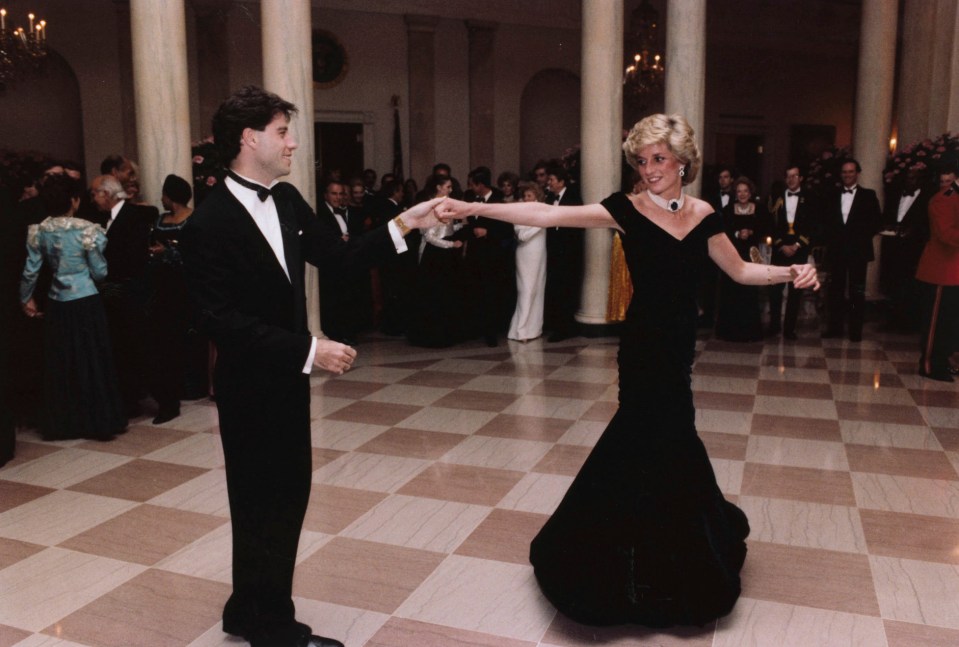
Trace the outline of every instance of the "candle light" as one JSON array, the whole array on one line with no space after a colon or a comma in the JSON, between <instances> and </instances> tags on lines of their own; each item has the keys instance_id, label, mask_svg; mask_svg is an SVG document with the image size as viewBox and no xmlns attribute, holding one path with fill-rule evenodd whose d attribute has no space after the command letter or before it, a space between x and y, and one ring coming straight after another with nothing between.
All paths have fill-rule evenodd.
<instances>
[{"instance_id":1,"label":"candle light","mask_svg":"<svg viewBox=\"0 0 959 647\"><path fill-rule=\"evenodd\" d=\"M30 33L33 34L34 30L34 22L35 14L31 13L29 14L28 14L30 29Z\"/></svg>"},{"instance_id":2,"label":"candle light","mask_svg":"<svg viewBox=\"0 0 959 647\"><path fill-rule=\"evenodd\" d=\"M41 20L39 24L38 30L42 29L42 39L44 43L46 40L46 26L47 24L45 20Z\"/></svg>"},{"instance_id":3,"label":"candle light","mask_svg":"<svg viewBox=\"0 0 959 647\"><path fill-rule=\"evenodd\" d=\"M0 30L1 30L5 31L6 29L5 21L6 13L7 13L5 9L0 9Z\"/></svg>"},{"instance_id":4,"label":"candle light","mask_svg":"<svg viewBox=\"0 0 959 647\"><path fill-rule=\"evenodd\" d=\"M772 243L772 238L767 236L766 240L766 244L769 245L773 244Z\"/></svg>"}]
</instances>

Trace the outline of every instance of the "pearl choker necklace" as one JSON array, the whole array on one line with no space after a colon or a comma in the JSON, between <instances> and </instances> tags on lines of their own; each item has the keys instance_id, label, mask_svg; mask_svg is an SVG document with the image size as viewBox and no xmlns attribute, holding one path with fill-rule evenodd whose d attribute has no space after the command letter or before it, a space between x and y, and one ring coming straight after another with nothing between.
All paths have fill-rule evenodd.
<instances>
[{"instance_id":1,"label":"pearl choker necklace","mask_svg":"<svg viewBox=\"0 0 959 647\"><path fill-rule=\"evenodd\" d=\"M685 198L684 192L682 190L678 199L672 199L668 200L652 193L647 190L646 193L653 203L660 207L673 213L677 212L683 207Z\"/></svg>"}]
</instances>

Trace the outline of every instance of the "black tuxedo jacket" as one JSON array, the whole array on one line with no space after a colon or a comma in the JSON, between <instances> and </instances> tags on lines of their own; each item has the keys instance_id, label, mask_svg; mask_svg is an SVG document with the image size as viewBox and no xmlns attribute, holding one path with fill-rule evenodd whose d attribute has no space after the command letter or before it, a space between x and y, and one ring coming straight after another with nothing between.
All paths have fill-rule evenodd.
<instances>
[{"instance_id":1,"label":"black tuxedo jacket","mask_svg":"<svg viewBox=\"0 0 959 647\"><path fill-rule=\"evenodd\" d=\"M505 245L514 238L514 227L509 223L480 216L468 216L467 226L471 228L486 228L486 236L479 238L468 234L465 239L467 243L465 257L469 261L470 259L485 262L485 260L497 257L505 252ZM503 203L503 194L497 189L493 188L490 196L485 202L489 204L498 204Z\"/></svg>"},{"instance_id":2,"label":"black tuxedo jacket","mask_svg":"<svg viewBox=\"0 0 959 647\"><path fill-rule=\"evenodd\" d=\"M707 200L716 212L722 213L724 207L721 200L722 194L720 190L717 189L711 193ZM726 205L735 201L735 197L733 192L731 189L728 194L729 196L729 200Z\"/></svg>"},{"instance_id":3,"label":"black tuxedo jacket","mask_svg":"<svg viewBox=\"0 0 959 647\"><path fill-rule=\"evenodd\" d=\"M829 263L868 262L874 260L873 245L873 237L881 228L881 211L875 191L859 186L851 206L847 222L843 223L841 207L841 191L834 192L828 199L825 213L824 236L827 247L827 259Z\"/></svg>"},{"instance_id":4,"label":"black tuxedo jacket","mask_svg":"<svg viewBox=\"0 0 959 647\"><path fill-rule=\"evenodd\" d=\"M805 263L808 258L809 250L814 241L820 237L819 224L821 214L818 202L813 194L807 190L801 190L791 234L787 218L786 203L786 194L779 195L770 214L770 222L774 259L779 264ZM782 254L781 250L784 245L792 245L798 242L800 247L792 257L787 257Z\"/></svg>"},{"instance_id":5,"label":"black tuxedo jacket","mask_svg":"<svg viewBox=\"0 0 959 647\"><path fill-rule=\"evenodd\" d=\"M107 264L107 282L122 282L143 277L148 259L148 241L151 228L155 225L159 216L158 210L154 207L125 202L107 231L108 243L104 253Z\"/></svg>"},{"instance_id":6,"label":"black tuxedo jacket","mask_svg":"<svg viewBox=\"0 0 959 647\"><path fill-rule=\"evenodd\" d=\"M903 197L899 191L889 192L886 198L883 216L882 228L895 231L899 237L914 239L922 245L929 237L929 227L928 204L931 197L936 191L929 187L921 187L918 195L906 213L901 222L897 221L899 205Z\"/></svg>"}]
</instances>

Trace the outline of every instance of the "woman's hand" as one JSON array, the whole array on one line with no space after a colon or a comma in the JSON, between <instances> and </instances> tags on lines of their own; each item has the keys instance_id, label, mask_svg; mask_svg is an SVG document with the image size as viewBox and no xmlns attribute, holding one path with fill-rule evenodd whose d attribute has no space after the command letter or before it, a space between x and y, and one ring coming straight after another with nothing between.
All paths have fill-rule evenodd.
<instances>
[{"instance_id":1,"label":"woman's hand","mask_svg":"<svg viewBox=\"0 0 959 647\"><path fill-rule=\"evenodd\" d=\"M793 285L798 289L812 288L814 290L818 290L820 286L815 266L808 264L791 265L789 269Z\"/></svg>"},{"instance_id":2,"label":"woman's hand","mask_svg":"<svg viewBox=\"0 0 959 647\"><path fill-rule=\"evenodd\" d=\"M29 318L42 317L43 313L38 310L36 304L35 299L31 297L27 302L22 305L22 310Z\"/></svg>"},{"instance_id":3,"label":"woman's hand","mask_svg":"<svg viewBox=\"0 0 959 647\"><path fill-rule=\"evenodd\" d=\"M440 222L437 215L434 210L446 199L441 197L417 204L408 209L401 214L403 222L410 228L423 229L436 225Z\"/></svg>"},{"instance_id":4,"label":"woman's hand","mask_svg":"<svg viewBox=\"0 0 959 647\"><path fill-rule=\"evenodd\" d=\"M442 223L447 223L451 220L459 220L464 219L472 213L475 209L475 204L448 198L436 209L437 216Z\"/></svg>"}]
</instances>

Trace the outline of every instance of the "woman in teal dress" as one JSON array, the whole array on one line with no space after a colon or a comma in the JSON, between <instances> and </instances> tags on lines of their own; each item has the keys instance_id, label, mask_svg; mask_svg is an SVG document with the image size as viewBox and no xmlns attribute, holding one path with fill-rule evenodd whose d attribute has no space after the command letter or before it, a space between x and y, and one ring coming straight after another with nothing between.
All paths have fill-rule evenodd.
<instances>
[{"instance_id":1,"label":"woman in teal dress","mask_svg":"<svg viewBox=\"0 0 959 647\"><path fill-rule=\"evenodd\" d=\"M739 284L766 285L791 281L799 288L819 288L814 267L805 264L783 268L743 262L725 234L720 215L706 202L684 194L683 187L694 180L701 164L691 127L681 115L651 115L635 125L623 146L628 160L647 182L647 191L637 194L614 193L600 204L570 207L531 203L496 205L446 201L436 209L444 220L475 214L522 225L609 228L619 231L635 290L621 334L619 356L619 408L560 504L530 546L530 560L543 593L560 612L580 623L596 625L635 623L648 626L701 625L730 612L740 593L739 573L746 555L747 519L740 509L724 499L695 426L691 379L697 321L696 290L702 267L710 258Z\"/></svg>"},{"instance_id":2,"label":"woman in teal dress","mask_svg":"<svg viewBox=\"0 0 959 647\"><path fill-rule=\"evenodd\" d=\"M103 254L107 241L104 230L98 225L75 217L83 188L80 183L65 175L50 175L43 181L39 195L46 213L57 214L29 227L27 238L27 255L20 286L20 299L24 313L30 317L42 317L44 321L44 405L41 413L40 430L44 439L55 440L84 438L106 440L125 430L127 424L120 398L103 305L95 283L106 276L107 264ZM38 311L33 295L40 270L44 263L49 265L53 276L44 312Z\"/></svg>"}]
</instances>

